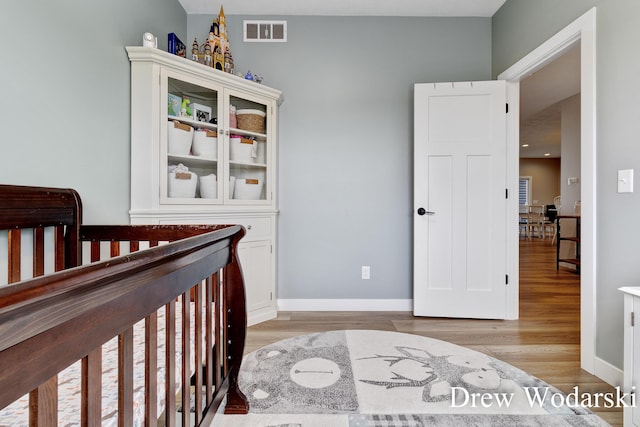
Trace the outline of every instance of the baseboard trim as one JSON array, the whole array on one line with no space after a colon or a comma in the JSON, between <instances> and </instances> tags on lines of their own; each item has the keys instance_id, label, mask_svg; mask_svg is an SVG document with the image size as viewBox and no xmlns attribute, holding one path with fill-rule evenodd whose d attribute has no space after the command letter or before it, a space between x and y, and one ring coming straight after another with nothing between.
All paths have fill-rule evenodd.
<instances>
[{"instance_id":1,"label":"baseboard trim","mask_svg":"<svg viewBox=\"0 0 640 427\"><path fill-rule=\"evenodd\" d=\"M622 370L599 358L595 356L594 361L594 375L601 379L609 384L614 387L618 386L623 387L624 375Z\"/></svg>"},{"instance_id":2,"label":"baseboard trim","mask_svg":"<svg viewBox=\"0 0 640 427\"><path fill-rule=\"evenodd\" d=\"M278 309L281 311L413 311L413 299L278 299Z\"/></svg>"},{"instance_id":3,"label":"baseboard trim","mask_svg":"<svg viewBox=\"0 0 640 427\"><path fill-rule=\"evenodd\" d=\"M249 312L247 315L247 326L251 326L262 322L276 318L278 314L275 309L268 309L266 310L259 310L255 312Z\"/></svg>"}]
</instances>

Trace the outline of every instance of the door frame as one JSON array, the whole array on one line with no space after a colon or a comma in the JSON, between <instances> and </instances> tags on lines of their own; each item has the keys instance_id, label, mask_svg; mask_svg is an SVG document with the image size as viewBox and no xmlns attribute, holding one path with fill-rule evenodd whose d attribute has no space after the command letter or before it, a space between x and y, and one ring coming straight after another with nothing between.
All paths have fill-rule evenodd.
<instances>
[{"instance_id":1,"label":"door frame","mask_svg":"<svg viewBox=\"0 0 640 427\"><path fill-rule=\"evenodd\" d=\"M596 365L595 343L596 339L596 160L596 8L594 7L524 57L498 76L498 79L507 80L507 94L510 110L518 114L509 114L507 121L508 144L507 153L507 180L511 194L518 194L517 184L519 175L519 82L523 79L546 65L564 53L573 46L580 42L581 54L581 215L581 337L580 341L581 367L588 372L602 378L609 377L603 362ZM509 318L518 318L519 289L518 237L516 233L517 227L511 227L507 244L507 263L510 275L518 285L509 287L507 299L507 313ZM517 197L510 197L508 202L507 222L508 226L517 222Z\"/></svg>"}]
</instances>

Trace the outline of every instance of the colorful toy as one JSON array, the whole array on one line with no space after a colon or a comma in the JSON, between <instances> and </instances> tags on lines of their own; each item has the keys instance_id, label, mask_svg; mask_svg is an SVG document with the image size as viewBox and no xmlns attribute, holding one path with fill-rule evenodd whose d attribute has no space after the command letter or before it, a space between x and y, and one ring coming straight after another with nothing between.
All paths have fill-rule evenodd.
<instances>
[{"instance_id":1,"label":"colorful toy","mask_svg":"<svg viewBox=\"0 0 640 427\"><path fill-rule=\"evenodd\" d=\"M211 48L212 58L212 67L229 73L233 73L234 68L230 45L227 34L225 13L222 5L218 17L211 24L209 36L207 42Z\"/></svg>"},{"instance_id":2,"label":"colorful toy","mask_svg":"<svg viewBox=\"0 0 640 427\"><path fill-rule=\"evenodd\" d=\"M196 39L195 37L192 46L192 54L191 59L194 61L199 62L200 57L198 47L197 37Z\"/></svg>"},{"instance_id":3,"label":"colorful toy","mask_svg":"<svg viewBox=\"0 0 640 427\"><path fill-rule=\"evenodd\" d=\"M181 109L181 115L184 117L191 117L192 115L192 110L189 106L190 102L191 102L188 98L184 98L182 102Z\"/></svg>"}]
</instances>

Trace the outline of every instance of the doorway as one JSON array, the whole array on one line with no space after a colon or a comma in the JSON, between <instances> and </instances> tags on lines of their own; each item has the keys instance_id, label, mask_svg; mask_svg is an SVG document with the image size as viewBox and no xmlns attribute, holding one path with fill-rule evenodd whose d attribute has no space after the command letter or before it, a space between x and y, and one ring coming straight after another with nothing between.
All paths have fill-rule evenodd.
<instances>
[{"instance_id":1,"label":"doorway","mask_svg":"<svg viewBox=\"0 0 640 427\"><path fill-rule=\"evenodd\" d=\"M551 205L562 215L576 214L574 206L580 201L580 152L581 148L580 133L580 41L543 67L520 81L520 110L519 167L520 211L531 211L531 224L526 224L527 233L521 233L527 240L536 239L545 242L532 242L541 250L549 253L554 269L556 254L555 223L550 221L547 208ZM579 272L576 241L562 240L560 247L560 259L572 262L559 262L559 268ZM575 236L575 220L562 220L563 237ZM520 275L524 268L530 267L530 261L520 253ZM522 252L524 241L520 240L520 248Z\"/></svg>"},{"instance_id":2,"label":"doorway","mask_svg":"<svg viewBox=\"0 0 640 427\"><path fill-rule=\"evenodd\" d=\"M519 117L520 82L579 44L581 77L580 88L581 97L580 101L581 201L582 228L581 237L581 320L581 368L602 378L602 374L596 371L595 342L596 319L595 300L596 246L595 248L596 224L595 197L596 193L595 176L595 152L596 146L595 119L596 115L595 96L595 20L596 12L594 7L497 77L508 82L508 93L509 105L518 112L511 117ZM517 143L519 139L519 120L508 119L509 144L508 161L510 168L508 175L509 191L517 195L519 151ZM508 260L511 274L518 278L518 268L519 238L514 231L513 238L507 242ZM516 318L518 314L519 289L515 286L509 289L510 314ZM518 212L517 197L512 197L508 207L509 223L516 224Z\"/></svg>"}]
</instances>

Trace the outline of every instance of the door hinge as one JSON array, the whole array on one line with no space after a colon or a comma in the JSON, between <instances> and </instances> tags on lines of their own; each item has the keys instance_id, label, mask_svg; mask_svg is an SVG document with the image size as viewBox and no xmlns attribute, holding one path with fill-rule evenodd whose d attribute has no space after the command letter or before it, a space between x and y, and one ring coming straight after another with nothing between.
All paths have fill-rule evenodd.
<instances>
[{"instance_id":1,"label":"door hinge","mask_svg":"<svg viewBox=\"0 0 640 427\"><path fill-rule=\"evenodd\" d=\"M506 103L506 113L509 113L509 105L510 104Z\"/></svg>"},{"instance_id":2,"label":"door hinge","mask_svg":"<svg viewBox=\"0 0 640 427\"><path fill-rule=\"evenodd\" d=\"M509 277L507 273L505 276L505 285L508 285L509 283Z\"/></svg>"},{"instance_id":3,"label":"door hinge","mask_svg":"<svg viewBox=\"0 0 640 427\"><path fill-rule=\"evenodd\" d=\"M635 317L634 312L631 312L631 327L634 327L635 321Z\"/></svg>"},{"instance_id":4,"label":"door hinge","mask_svg":"<svg viewBox=\"0 0 640 427\"><path fill-rule=\"evenodd\" d=\"M508 199L509 197L509 193L508 189L505 189L505 198Z\"/></svg>"},{"instance_id":5,"label":"door hinge","mask_svg":"<svg viewBox=\"0 0 640 427\"><path fill-rule=\"evenodd\" d=\"M273 292L270 292L270 301L274 300L273 299Z\"/></svg>"}]
</instances>

